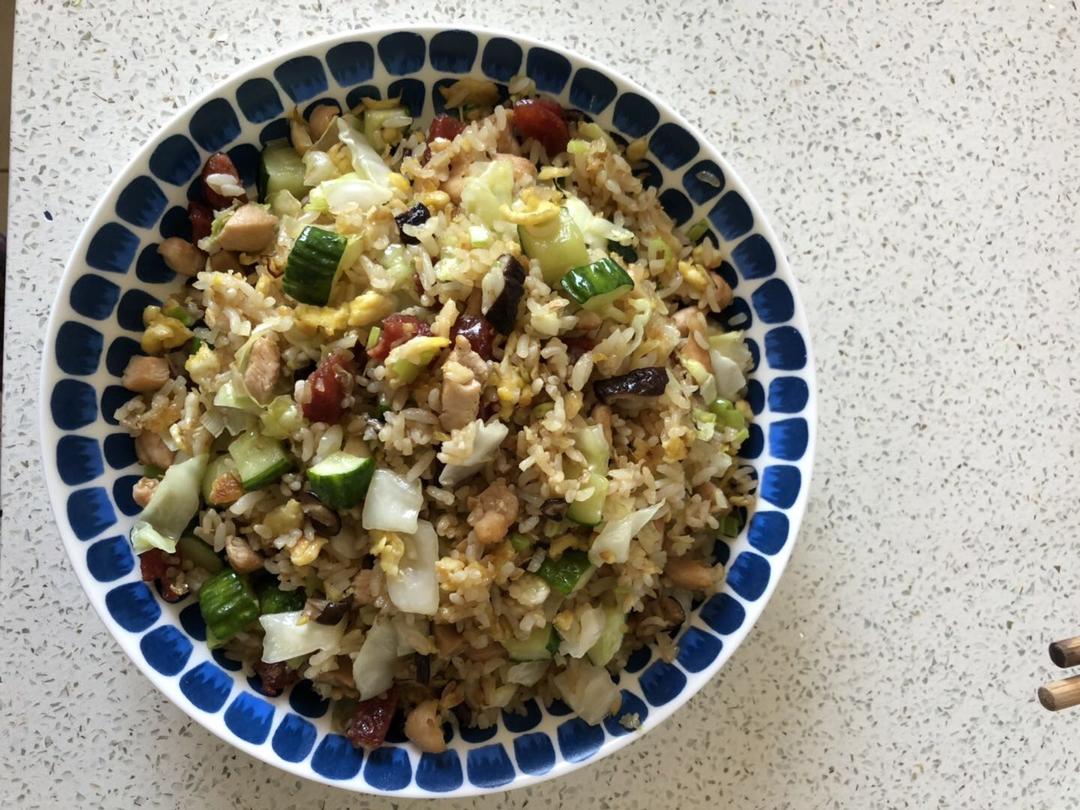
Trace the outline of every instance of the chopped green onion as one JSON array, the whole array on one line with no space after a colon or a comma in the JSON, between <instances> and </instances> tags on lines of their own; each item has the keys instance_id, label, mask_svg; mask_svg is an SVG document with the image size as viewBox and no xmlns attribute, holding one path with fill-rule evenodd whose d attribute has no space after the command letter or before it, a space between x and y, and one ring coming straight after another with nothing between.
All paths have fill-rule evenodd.
<instances>
[{"instance_id":1,"label":"chopped green onion","mask_svg":"<svg viewBox=\"0 0 1080 810\"><path fill-rule=\"evenodd\" d=\"M224 566L223 562L209 545L194 536L184 536L177 541L177 551L180 556L194 565L205 570L211 574L217 574Z\"/></svg>"},{"instance_id":2,"label":"chopped green onion","mask_svg":"<svg viewBox=\"0 0 1080 810\"><path fill-rule=\"evenodd\" d=\"M671 248L664 240L658 237L654 237L649 240L647 244L647 254L650 261L661 259L665 264L670 263L672 256Z\"/></svg>"},{"instance_id":3,"label":"chopped green onion","mask_svg":"<svg viewBox=\"0 0 1080 810\"><path fill-rule=\"evenodd\" d=\"M566 149L567 152L574 155L587 153L589 148L589 142L582 139L572 139L568 141Z\"/></svg>"},{"instance_id":4,"label":"chopped green onion","mask_svg":"<svg viewBox=\"0 0 1080 810\"><path fill-rule=\"evenodd\" d=\"M189 343L188 354L193 355L197 354L200 349L204 345L204 341L200 337L194 336Z\"/></svg>"},{"instance_id":5,"label":"chopped green onion","mask_svg":"<svg viewBox=\"0 0 1080 810\"><path fill-rule=\"evenodd\" d=\"M741 521L738 515L734 514L730 514L720 519L719 524L719 530L721 535L728 538L733 538L737 537L741 528Z\"/></svg>"},{"instance_id":6,"label":"chopped green onion","mask_svg":"<svg viewBox=\"0 0 1080 810\"><path fill-rule=\"evenodd\" d=\"M162 314L180 321L185 327L189 327L195 323L195 318L189 310L180 306L173 306L165 309Z\"/></svg>"},{"instance_id":7,"label":"chopped green onion","mask_svg":"<svg viewBox=\"0 0 1080 810\"><path fill-rule=\"evenodd\" d=\"M593 568L586 553L574 548L563 553L561 557L557 559L546 558L536 573L547 582L553 588L565 596L573 592L584 580L585 575Z\"/></svg>"},{"instance_id":8,"label":"chopped green onion","mask_svg":"<svg viewBox=\"0 0 1080 810\"><path fill-rule=\"evenodd\" d=\"M208 643L211 636L219 643L224 643L246 628L260 616L258 601L249 584L233 569L225 569L206 580L199 592L199 603L200 611L207 627Z\"/></svg>"},{"instance_id":9,"label":"chopped green onion","mask_svg":"<svg viewBox=\"0 0 1080 810\"><path fill-rule=\"evenodd\" d=\"M377 417L381 419L385 416L385 414L391 410L390 402L384 395L380 395L379 399L378 399L375 411Z\"/></svg>"},{"instance_id":10,"label":"chopped green onion","mask_svg":"<svg viewBox=\"0 0 1080 810\"><path fill-rule=\"evenodd\" d=\"M532 546L532 540L524 534L516 533L511 535L510 539L510 543L515 553L521 553L530 550Z\"/></svg>"},{"instance_id":11,"label":"chopped green onion","mask_svg":"<svg viewBox=\"0 0 1080 810\"><path fill-rule=\"evenodd\" d=\"M707 219L702 219L695 223L686 231L686 235L690 242L696 244L700 243L705 236L709 231L709 223Z\"/></svg>"},{"instance_id":12,"label":"chopped green onion","mask_svg":"<svg viewBox=\"0 0 1080 810\"><path fill-rule=\"evenodd\" d=\"M373 349L379 341L381 334L381 327L375 326L370 331L365 345L367 350Z\"/></svg>"}]
</instances>

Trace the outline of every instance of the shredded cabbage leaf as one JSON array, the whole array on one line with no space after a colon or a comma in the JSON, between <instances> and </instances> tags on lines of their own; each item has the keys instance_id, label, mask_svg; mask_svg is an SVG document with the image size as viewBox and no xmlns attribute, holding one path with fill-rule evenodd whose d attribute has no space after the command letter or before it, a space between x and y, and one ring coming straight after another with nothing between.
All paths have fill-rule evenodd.
<instances>
[{"instance_id":1,"label":"shredded cabbage leaf","mask_svg":"<svg viewBox=\"0 0 1080 810\"><path fill-rule=\"evenodd\" d=\"M389 191L391 170L383 161L379 154L373 149L358 127L359 121L351 114L337 118L338 135L341 142L345 144L349 152L352 165L356 174Z\"/></svg>"},{"instance_id":2,"label":"shredded cabbage leaf","mask_svg":"<svg viewBox=\"0 0 1080 810\"><path fill-rule=\"evenodd\" d=\"M489 228L494 228L499 221L503 219L500 213L501 206L510 206L513 198L513 168L509 161L497 160L482 164L474 164L473 170L480 165L485 166L479 172L466 178L462 187L461 198L462 207L469 213L474 214Z\"/></svg>"},{"instance_id":3,"label":"shredded cabbage leaf","mask_svg":"<svg viewBox=\"0 0 1080 810\"><path fill-rule=\"evenodd\" d=\"M362 516L362 525L365 530L374 530L415 534L418 528L418 514L423 505L423 497L419 480L407 481L404 477L383 469L376 469L366 495Z\"/></svg>"},{"instance_id":4,"label":"shredded cabbage leaf","mask_svg":"<svg viewBox=\"0 0 1080 810\"><path fill-rule=\"evenodd\" d=\"M312 653L321 650L336 650L344 633L346 623L344 619L334 626L320 624L314 621L299 622L303 616L303 610L263 615L258 619L265 633L262 651L262 661L266 663L276 663Z\"/></svg>"},{"instance_id":5,"label":"shredded cabbage leaf","mask_svg":"<svg viewBox=\"0 0 1080 810\"><path fill-rule=\"evenodd\" d=\"M177 540L198 511L202 479L208 462L208 456L203 454L169 467L160 483L154 491L150 501L137 519L131 535L132 548L138 555L155 547L170 554L175 553Z\"/></svg>"},{"instance_id":6,"label":"shredded cabbage leaf","mask_svg":"<svg viewBox=\"0 0 1080 810\"><path fill-rule=\"evenodd\" d=\"M481 420L477 420L476 434L474 439L472 452L466 460L458 464L446 464L439 477L440 486L455 486L480 471L486 463L490 461L509 432L508 427L497 420L485 425Z\"/></svg>"},{"instance_id":7,"label":"shredded cabbage leaf","mask_svg":"<svg viewBox=\"0 0 1080 810\"><path fill-rule=\"evenodd\" d=\"M600 249L606 249L609 240L627 246L632 244L634 240L634 234L627 229L618 227L608 220L594 214L587 204L577 197L568 195L563 203L574 222L577 226L589 247Z\"/></svg>"},{"instance_id":8,"label":"shredded cabbage leaf","mask_svg":"<svg viewBox=\"0 0 1080 810\"><path fill-rule=\"evenodd\" d=\"M598 567L606 563L625 563L628 559L630 543L632 539L654 516L664 506L662 502L653 506L641 509L623 517L607 522L590 547L588 555L591 563Z\"/></svg>"},{"instance_id":9,"label":"shredded cabbage leaf","mask_svg":"<svg viewBox=\"0 0 1080 810\"><path fill-rule=\"evenodd\" d=\"M404 612L433 616L439 607L439 588L436 571L436 562L439 556L438 539L433 526L427 521L419 521L415 534L403 536L404 552L398 564L396 575L387 575L387 589L390 599L398 609Z\"/></svg>"},{"instance_id":10,"label":"shredded cabbage leaf","mask_svg":"<svg viewBox=\"0 0 1080 810\"><path fill-rule=\"evenodd\" d=\"M351 172L340 177L324 181L310 191L305 211L328 212L337 215L351 209L359 209L363 210L386 203L392 198L393 192L387 187L362 178L357 172Z\"/></svg>"},{"instance_id":11,"label":"shredded cabbage leaf","mask_svg":"<svg viewBox=\"0 0 1080 810\"><path fill-rule=\"evenodd\" d=\"M607 670L578 659L571 659L565 670L553 677L552 681L566 702L587 724L598 724L615 709L620 701L619 689L613 682Z\"/></svg>"},{"instance_id":12,"label":"shredded cabbage leaf","mask_svg":"<svg viewBox=\"0 0 1080 810\"><path fill-rule=\"evenodd\" d=\"M398 655L398 635L389 619L376 622L369 631L353 664L353 676L361 700L366 700L380 695L392 686L394 681L394 670Z\"/></svg>"}]
</instances>

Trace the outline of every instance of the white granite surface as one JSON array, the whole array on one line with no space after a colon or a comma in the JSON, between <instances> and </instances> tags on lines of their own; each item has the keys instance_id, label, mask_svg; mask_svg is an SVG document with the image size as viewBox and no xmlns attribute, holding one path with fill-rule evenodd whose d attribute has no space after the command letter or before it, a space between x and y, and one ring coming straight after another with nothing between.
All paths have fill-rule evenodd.
<instances>
[{"instance_id":1,"label":"white granite surface","mask_svg":"<svg viewBox=\"0 0 1080 810\"><path fill-rule=\"evenodd\" d=\"M1080 16L1075 3L784 0L695 3L635 2L616 15L594 2L424 0L404 4L217 0L19 0L16 35L4 391L0 654L0 798L19 808L356 808L392 805L291 778L225 746L161 697L124 657L84 600L58 540L43 492L34 418L42 330L62 267L90 206L137 147L187 99L250 60L313 35L370 25L468 21L532 33L606 62L663 95L714 139L750 183L787 246L813 326L820 382L820 442L810 510L788 571L757 629L714 683L661 728L619 753L560 781L477 801L477 807L687 808L1067 807L1080 759L1080 712L1049 715L1035 701L1035 686L1053 675L1045 642L1078 632L1080 376L1074 354L1080 318Z\"/></svg>"}]
</instances>

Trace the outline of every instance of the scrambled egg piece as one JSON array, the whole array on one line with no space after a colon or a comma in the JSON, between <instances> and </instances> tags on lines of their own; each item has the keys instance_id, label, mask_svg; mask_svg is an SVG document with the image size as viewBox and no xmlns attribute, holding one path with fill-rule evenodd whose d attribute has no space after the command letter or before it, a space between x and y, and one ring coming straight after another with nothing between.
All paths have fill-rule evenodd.
<instances>
[{"instance_id":1,"label":"scrambled egg piece","mask_svg":"<svg viewBox=\"0 0 1080 810\"><path fill-rule=\"evenodd\" d=\"M399 566L405 551L404 542L400 535L394 532L377 531L372 533L373 541L371 553L379 558L379 563L382 570L388 577L399 577Z\"/></svg>"},{"instance_id":2,"label":"scrambled egg piece","mask_svg":"<svg viewBox=\"0 0 1080 810\"><path fill-rule=\"evenodd\" d=\"M535 226L549 222L559 217L560 208L555 202L541 197L531 187L522 190L519 199L520 207L512 208L506 205L501 205L499 209L500 218L518 225Z\"/></svg>"},{"instance_id":3,"label":"scrambled egg piece","mask_svg":"<svg viewBox=\"0 0 1080 810\"><path fill-rule=\"evenodd\" d=\"M316 560L323 547L327 544L327 540L323 538L317 537L310 539L302 537L292 545L289 551L290 562L295 566L300 567L310 565Z\"/></svg>"},{"instance_id":4,"label":"scrambled egg piece","mask_svg":"<svg viewBox=\"0 0 1080 810\"><path fill-rule=\"evenodd\" d=\"M397 190L407 194L412 190L409 182L402 174L395 172L391 172L388 178L390 184Z\"/></svg>"},{"instance_id":5,"label":"scrambled egg piece","mask_svg":"<svg viewBox=\"0 0 1080 810\"><path fill-rule=\"evenodd\" d=\"M193 381L200 386L206 386L221 370L220 362L212 349L205 342L194 355L188 357L185 363L185 368Z\"/></svg>"},{"instance_id":6,"label":"scrambled egg piece","mask_svg":"<svg viewBox=\"0 0 1080 810\"><path fill-rule=\"evenodd\" d=\"M300 504L296 499L291 499L284 504L270 511L263 520L264 526L273 533L275 537L287 534L292 531L300 529L303 523L303 512Z\"/></svg>"},{"instance_id":7,"label":"scrambled egg piece","mask_svg":"<svg viewBox=\"0 0 1080 810\"><path fill-rule=\"evenodd\" d=\"M178 319L164 315L160 307L154 306L147 306L143 312L143 321L145 328L141 341L141 349L149 354L161 354L168 350L180 347L192 337L193 333Z\"/></svg>"},{"instance_id":8,"label":"scrambled egg piece","mask_svg":"<svg viewBox=\"0 0 1080 810\"><path fill-rule=\"evenodd\" d=\"M375 324L394 311L395 306L392 298L374 291L367 291L339 307L322 307L304 304L300 304L295 308L294 313L298 326L309 331L319 330L328 335L343 331L349 327L365 327Z\"/></svg>"},{"instance_id":9,"label":"scrambled egg piece","mask_svg":"<svg viewBox=\"0 0 1080 810\"><path fill-rule=\"evenodd\" d=\"M709 283L707 274L705 270L699 266L686 261L681 260L678 264L678 270L689 285L699 292L704 292Z\"/></svg>"}]
</instances>

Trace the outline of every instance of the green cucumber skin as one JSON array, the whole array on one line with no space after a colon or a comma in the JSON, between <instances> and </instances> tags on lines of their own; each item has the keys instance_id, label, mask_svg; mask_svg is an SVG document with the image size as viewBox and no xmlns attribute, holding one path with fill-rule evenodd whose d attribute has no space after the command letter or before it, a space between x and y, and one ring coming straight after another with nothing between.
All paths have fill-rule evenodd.
<instances>
[{"instance_id":1,"label":"green cucumber skin","mask_svg":"<svg viewBox=\"0 0 1080 810\"><path fill-rule=\"evenodd\" d=\"M318 470L334 457L332 456L308 470L308 480L312 491L321 502L333 509L348 509L360 504L364 500L375 469L374 459L354 457L356 464L352 469L334 472Z\"/></svg>"},{"instance_id":2,"label":"green cucumber skin","mask_svg":"<svg viewBox=\"0 0 1080 810\"><path fill-rule=\"evenodd\" d=\"M619 298L634 288L633 279L622 268L608 257L594 262L570 269L560 280L560 286L567 296L584 308L600 308L604 305Z\"/></svg>"},{"instance_id":3,"label":"green cucumber skin","mask_svg":"<svg viewBox=\"0 0 1080 810\"><path fill-rule=\"evenodd\" d=\"M533 661L550 659L558 648L559 643L553 628L549 625L533 631L527 639L521 640L515 638L504 641L503 645L511 659L515 661ZM554 643L554 650L551 648Z\"/></svg>"},{"instance_id":4,"label":"green cucumber skin","mask_svg":"<svg viewBox=\"0 0 1080 810\"><path fill-rule=\"evenodd\" d=\"M302 610L306 601L304 590L285 591L281 590L274 585L269 583L259 590L258 599L260 614L263 615Z\"/></svg>"},{"instance_id":5,"label":"green cucumber skin","mask_svg":"<svg viewBox=\"0 0 1080 810\"><path fill-rule=\"evenodd\" d=\"M525 254L539 262L545 282L551 286L555 285L570 267L588 264L588 251L583 237L567 211L562 208L556 228L541 227L541 234L534 233L524 226L519 226L518 231L519 241Z\"/></svg>"},{"instance_id":6,"label":"green cucumber skin","mask_svg":"<svg viewBox=\"0 0 1080 810\"><path fill-rule=\"evenodd\" d=\"M536 574L548 582L550 586L565 596L573 592L578 583L591 566L586 553L578 550L568 550L557 560L545 559Z\"/></svg>"},{"instance_id":7,"label":"green cucumber skin","mask_svg":"<svg viewBox=\"0 0 1080 810\"><path fill-rule=\"evenodd\" d=\"M305 227L295 242L287 260L283 283L284 291L298 302L321 306L325 306L329 300L341 259L345 251L347 240L338 234L310 225Z\"/></svg>"},{"instance_id":8,"label":"green cucumber skin","mask_svg":"<svg viewBox=\"0 0 1080 810\"><path fill-rule=\"evenodd\" d=\"M276 194L283 190L288 190L298 201L304 198L308 187L302 182L306 170L300 158L290 144L286 143L267 144L260 156L258 188L262 202L271 202Z\"/></svg>"},{"instance_id":9,"label":"green cucumber skin","mask_svg":"<svg viewBox=\"0 0 1080 810\"><path fill-rule=\"evenodd\" d=\"M199 608L208 629L219 642L224 642L243 630L260 616L258 601L247 582L231 569L225 569L206 580L199 592Z\"/></svg>"},{"instance_id":10,"label":"green cucumber skin","mask_svg":"<svg viewBox=\"0 0 1080 810\"><path fill-rule=\"evenodd\" d=\"M293 469L293 464L280 442L257 434L248 433L233 441L229 448L229 454L235 463L245 490L250 491L266 486Z\"/></svg>"}]
</instances>

